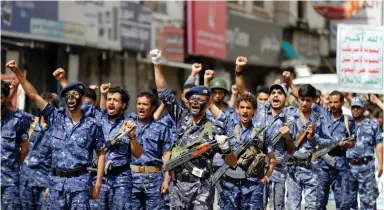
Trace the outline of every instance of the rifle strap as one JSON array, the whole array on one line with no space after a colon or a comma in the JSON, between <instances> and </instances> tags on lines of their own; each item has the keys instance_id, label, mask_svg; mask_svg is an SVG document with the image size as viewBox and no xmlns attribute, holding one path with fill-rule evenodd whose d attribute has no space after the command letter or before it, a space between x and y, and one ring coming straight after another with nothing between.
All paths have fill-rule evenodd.
<instances>
[{"instance_id":1,"label":"rifle strap","mask_svg":"<svg viewBox=\"0 0 384 210\"><path fill-rule=\"evenodd\" d=\"M39 117L35 117L33 121L30 126L28 133L28 140L30 139L36 125L39 121L40 118Z\"/></svg>"},{"instance_id":2,"label":"rifle strap","mask_svg":"<svg viewBox=\"0 0 384 210\"><path fill-rule=\"evenodd\" d=\"M234 129L234 133L236 138L236 142L240 145L244 144L243 143L240 138L240 125L238 124L237 123ZM263 150L264 142L264 136L259 134L259 146L258 144L259 149ZM252 128L251 139L252 139L257 135L258 131L258 129L254 127Z\"/></svg>"},{"instance_id":3,"label":"rifle strap","mask_svg":"<svg viewBox=\"0 0 384 210\"><path fill-rule=\"evenodd\" d=\"M349 123L348 116L346 115L344 115L344 122L346 129L348 133L348 137L352 136L351 135L349 127Z\"/></svg>"}]
</instances>

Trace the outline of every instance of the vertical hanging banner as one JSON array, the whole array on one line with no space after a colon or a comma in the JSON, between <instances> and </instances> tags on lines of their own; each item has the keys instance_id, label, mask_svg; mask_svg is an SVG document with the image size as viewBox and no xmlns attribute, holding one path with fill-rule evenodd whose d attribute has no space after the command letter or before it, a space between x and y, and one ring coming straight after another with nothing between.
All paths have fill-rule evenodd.
<instances>
[{"instance_id":1,"label":"vertical hanging banner","mask_svg":"<svg viewBox=\"0 0 384 210\"><path fill-rule=\"evenodd\" d=\"M384 43L384 27L374 27L355 25L338 25L337 38L337 69L339 90L348 92L367 93L378 93L382 94L384 91L383 55Z\"/></svg>"},{"instance_id":2,"label":"vertical hanging banner","mask_svg":"<svg viewBox=\"0 0 384 210\"><path fill-rule=\"evenodd\" d=\"M225 59L227 55L226 46L227 13L227 1L186 1L186 20L187 53L197 55L220 59Z\"/></svg>"}]
</instances>

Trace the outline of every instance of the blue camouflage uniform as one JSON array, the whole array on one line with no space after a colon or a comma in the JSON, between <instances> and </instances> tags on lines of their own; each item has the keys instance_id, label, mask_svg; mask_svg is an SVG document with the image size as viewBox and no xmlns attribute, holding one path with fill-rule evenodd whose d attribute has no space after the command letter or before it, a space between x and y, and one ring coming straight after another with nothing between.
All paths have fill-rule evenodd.
<instances>
[{"instance_id":1,"label":"blue camouflage uniform","mask_svg":"<svg viewBox=\"0 0 384 210\"><path fill-rule=\"evenodd\" d=\"M23 209L41 209L44 202L43 196L45 191L49 186L49 182L48 179L51 167L51 134L52 130L47 126L43 127L39 120L34 126L33 131L29 140L29 151L27 156L24 161L21 169L20 180L20 196Z\"/></svg>"},{"instance_id":2,"label":"blue camouflage uniform","mask_svg":"<svg viewBox=\"0 0 384 210\"><path fill-rule=\"evenodd\" d=\"M175 178L170 182L169 189L170 204L172 209L212 209L213 197L213 189L208 179L212 171L212 164L209 163L212 159L216 151L207 152L203 157L196 158L190 161L202 173L198 175L189 171L184 167L177 167L175 170ZM204 135L201 140L201 143L212 141L215 135L221 135L225 133L223 121L211 121L205 115L194 127L192 121L192 116L186 107L178 103L175 96L168 87L162 90L158 90L159 97L165 105L170 115L175 122L179 133L179 138L176 144L181 147L185 146L190 142L195 141L202 132L207 122L212 122L212 138L208 135ZM190 89L191 93L196 90L201 91L201 85L192 89ZM188 135L182 135L188 130ZM220 119L226 119L222 115Z\"/></svg>"},{"instance_id":3,"label":"blue camouflage uniform","mask_svg":"<svg viewBox=\"0 0 384 210\"><path fill-rule=\"evenodd\" d=\"M219 204L221 209L264 209L263 198L263 194L264 186L262 183L260 178L256 177L248 177L245 179L236 179L223 175L225 176L220 179L220 183L223 191L220 193L220 197ZM240 126L240 141L243 142L252 137L253 130L255 129L255 118L250 122L245 129ZM226 128L226 132L231 136L235 131L235 126L239 124L239 116L231 116L227 122ZM272 152L272 148L269 142L264 140L263 153L267 155ZM236 139L238 137L230 138L230 146L232 151L234 151L240 146ZM259 141L260 134L259 137L255 136L254 139L253 145L258 145L260 140ZM244 169L240 167L236 167L236 173L245 173ZM261 129L265 125L260 125L262 126L257 128ZM233 113L233 115L238 115L237 113ZM236 121L233 119L237 119Z\"/></svg>"},{"instance_id":4,"label":"blue camouflage uniform","mask_svg":"<svg viewBox=\"0 0 384 210\"><path fill-rule=\"evenodd\" d=\"M24 141L28 140L28 131L29 125L20 112L14 112L6 108L5 107L5 112L3 117L1 119L1 209L21 209L20 199L19 194L19 181L20 159L20 144Z\"/></svg>"},{"instance_id":5,"label":"blue camouflage uniform","mask_svg":"<svg viewBox=\"0 0 384 210\"><path fill-rule=\"evenodd\" d=\"M176 141L178 137L178 134L175 122L173 120L170 116L171 115L167 114L165 115L159 119L159 123L160 122L167 127L170 131L170 140L172 143Z\"/></svg>"},{"instance_id":6,"label":"blue camouflage uniform","mask_svg":"<svg viewBox=\"0 0 384 210\"><path fill-rule=\"evenodd\" d=\"M105 210L109 209L126 210L131 209L132 195L132 176L130 168L131 159L130 142L128 135L126 135L119 139L116 143L106 154L106 163L110 164L103 178L103 182L99 199L90 200L90 206L92 210ZM113 123L109 118L108 115L104 109L98 110L89 102L82 104L82 110L87 112L85 115L96 119L102 126L104 137L106 142L118 135L125 120L125 115L118 116ZM97 176L96 172L91 172L94 185L96 182Z\"/></svg>"},{"instance_id":7,"label":"blue camouflage uniform","mask_svg":"<svg viewBox=\"0 0 384 210\"><path fill-rule=\"evenodd\" d=\"M47 104L41 113L48 125L53 129L51 142L52 158L52 170L50 174L50 189L47 200L47 205L48 209L89 209L89 192L92 186L91 175L85 170L92 165L93 151L99 152L104 142L104 137L102 129L100 125L96 120L83 115L78 123L74 125L69 115L63 113L55 109L51 104ZM68 173L69 170L76 170L76 172Z\"/></svg>"},{"instance_id":8,"label":"blue camouflage uniform","mask_svg":"<svg viewBox=\"0 0 384 210\"><path fill-rule=\"evenodd\" d=\"M312 162L310 162L311 154L315 152L316 145L323 147L331 145L334 142L328 131L328 124L325 116L312 111L307 121L312 124L315 119L315 115L317 115L318 119L315 124L313 140L307 140L306 136L302 144L298 146L296 144L296 151L293 157L301 157L288 160L287 169L288 174L287 181L288 190L287 197L287 209L292 210L296 210L301 208L302 192L304 192L304 196L306 209L317 209L317 192L319 185L317 170ZM287 107L287 116L293 116L295 120L297 129L295 141L304 130L307 122L302 122L300 116L300 112L299 108Z\"/></svg>"},{"instance_id":9,"label":"blue camouflage uniform","mask_svg":"<svg viewBox=\"0 0 384 210\"><path fill-rule=\"evenodd\" d=\"M296 135L296 128L294 118L286 115L286 109L283 109L283 111L277 115L273 117L269 102L268 100L264 106L256 116L256 120L254 120L256 127L268 126L266 132L265 137L265 141L270 142L276 158L276 165L267 185L264 189L264 205L266 206L269 198L270 204L272 209L281 210L285 210L285 183L287 175L286 164L289 155L287 149L284 138L282 138L274 145L272 145L272 139L281 132L279 130L285 122L289 126L291 139L294 140Z\"/></svg>"},{"instance_id":10,"label":"blue camouflage uniform","mask_svg":"<svg viewBox=\"0 0 384 210\"><path fill-rule=\"evenodd\" d=\"M140 120L136 115L132 114L126 118L136 123L137 126L136 133L137 140L143 148L143 155L138 159L132 156L132 164L131 162L133 188L132 193L132 209L149 209L153 210L158 209L165 209L164 195L160 193L162 184L165 179L161 170L163 163L162 157L164 152L170 149L172 142L169 129L163 124L158 121L151 119L147 124L143 125ZM147 171L147 168L151 168L155 171ZM135 170L139 167L139 171Z\"/></svg>"},{"instance_id":11,"label":"blue camouflage uniform","mask_svg":"<svg viewBox=\"0 0 384 210\"><path fill-rule=\"evenodd\" d=\"M339 147L328 153L332 159L336 161L335 167L330 166L322 159L316 161L316 165L318 169L319 183L318 197L319 201L319 208L325 210L328 203L330 187L334 193L335 201L337 209L350 209L350 191L349 184L350 172L346 156L346 149ZM331 136L335 141L339 141L344 138L348 137L350 135L354 135L355 131L355 122L351 116L347 116L346 115L346 119L343 114L337 119L334 119L331 113L322 108L317 104L311 108L320 113L326 114L326 118L328 122L328 129ZM345 125L346 124L345 119L348 120L347 125L348 125L349 133Z\"/></svg>"},{"instance_id":12,"label":"blue camouflage uniform","mask_svg":"<svg viewBox=\"0 0 384 210\"><path fill-rule=\"evenodd\" d=\"M360 200L360 208L365 210L376 209L376 200L379 195L379 191L375 177L375 147L383 142L383 138L380 132L379 125L377 121L366 118L364 118L360 124L356 124L356 144L354 148L349 148L346 155L348 159L352 176L350 181L352 205L351 203L351 209L357 209L357 194L359 194ZM352 100L351 107L356 106L365 107L366 103L365 99L360 97L354 97Z\"/></svg>"}]
</instances>

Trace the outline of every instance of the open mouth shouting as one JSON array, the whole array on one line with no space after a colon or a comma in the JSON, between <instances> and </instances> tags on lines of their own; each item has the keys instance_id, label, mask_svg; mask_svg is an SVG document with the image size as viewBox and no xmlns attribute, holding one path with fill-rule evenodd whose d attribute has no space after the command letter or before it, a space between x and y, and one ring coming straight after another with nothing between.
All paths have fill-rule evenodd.
<instances>
[{"instance_id":1,"label":"open mouth shouting","mask_svg":"<svg viewBox=\"0 0 384 210\"><path fill-rule=\"evenodd\" d=\"M71 91L66 94L66 102L69 110L72 111L76 109L80 104L81 102L81 98L80 94L76 91Z\"/></svg>"}]
</instances>

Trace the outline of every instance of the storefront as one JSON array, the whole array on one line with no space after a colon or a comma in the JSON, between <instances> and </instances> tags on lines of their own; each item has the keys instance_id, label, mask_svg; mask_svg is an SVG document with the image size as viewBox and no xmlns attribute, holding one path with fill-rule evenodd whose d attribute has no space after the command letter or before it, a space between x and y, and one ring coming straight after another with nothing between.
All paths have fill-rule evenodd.
<instances>
[{"instance_id":1,"label":"storefront","mask_svg":"<svg viewBox=\"0 0 384 210\"><path fill-rule=\"evenodd\" d=\"M233 71L236 59L239 56L246 56L248 59L248 65L244 73L246 79L246 83L251 92L255 92L258 86L270 84L275 78L276 74L280 74L280 58L283 27L273 23L260 21L255 16L249 15L245 15L241 13L233 11L229 11L227 17L227 54L226 59L231 67L230 70L232 76L234 76Z\"/></svg>"}]
</instances>

